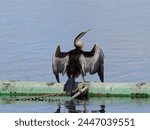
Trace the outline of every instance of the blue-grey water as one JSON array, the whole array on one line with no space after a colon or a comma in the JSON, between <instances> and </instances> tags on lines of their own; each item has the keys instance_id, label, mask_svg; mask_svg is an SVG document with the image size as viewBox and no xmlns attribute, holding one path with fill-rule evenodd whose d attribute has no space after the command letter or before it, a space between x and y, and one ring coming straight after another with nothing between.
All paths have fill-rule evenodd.
<instances>
[{"instance_id":1,"label":"blue-grey water","mask_svg":"<svg viewBox=\"0 0 150 130\"><path fill-rule=\"evenodd\" d=\"M51 60L53 54L58 44L60 44L62 51L67 51L73 48L73 40L79 33L88 29L92 29L83 37L84 47L85 50L90 50L93 46L94 43L99 44L103 50L105 55L105 82L149 82L150 76L150 1L148 0L103 0L42 0L0 0L0 80L12 80L35 81L54 82L56 81L52 73ZM53 107L52 109L50 103L34 103L26 105L23 103L18 104L12 102L0 105L0 112L33 112L35 107L38 107L37 112L53 112L57 106L57 102L52 103ZM126 112L126 110L130 112L150 112L150 103L144 104L144 105L138 102L112 102L105 105L106 109L111 112ZM97 75L87 75L84 79L91 81L97 81L99 80ZM61 82L65 82L67 78L65 76L61 78ZM94 110L92 102L88 106ZM149 99L143 99L144 101ZM80 80L80 78L76 80Z\"/></svg>"}]
</instances>

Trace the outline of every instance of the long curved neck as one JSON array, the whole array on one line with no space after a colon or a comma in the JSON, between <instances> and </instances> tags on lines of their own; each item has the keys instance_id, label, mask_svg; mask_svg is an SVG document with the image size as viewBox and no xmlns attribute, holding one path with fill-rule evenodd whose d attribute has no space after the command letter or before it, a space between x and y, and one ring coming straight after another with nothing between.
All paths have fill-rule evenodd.
<instances>
[{"instance_id":1,"label":"long curved neck","mask_svg":"<svg viewBox=\"0 0 150 130\"><path fill-rule=\"evenodd\" d=\"M76 41L78 42L74 42L74 45L76 49L78 49L82 50L83 48L83 44L81 40Z\"/></svg>"},{"instance_id":2,"label":"long curved neck","mask_svg":"<svg viewBox=\"0 0 150 130\"><path fill-rule=\"evenodd\" d=\"M74 44L75 48L80 49L82 50L83 48L83 44L81 40L80 40L89 30L90 32L90 29L85 32L82 32L78 35L77 36L74 40Z\"/></svg>"}]
</instances>

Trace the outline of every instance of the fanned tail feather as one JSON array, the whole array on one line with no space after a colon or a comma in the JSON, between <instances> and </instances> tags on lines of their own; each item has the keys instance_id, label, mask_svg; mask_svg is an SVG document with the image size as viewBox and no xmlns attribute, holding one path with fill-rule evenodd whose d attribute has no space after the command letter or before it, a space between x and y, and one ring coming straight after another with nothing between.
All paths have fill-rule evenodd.
<instances>
[{"instance_id":1,"label":"fanned tail feather","mask_svg":"<svg viewBox=\"0 0 150 130\"><path fill-rule=\"evenodd\" d=\"M69 92L71 92L76 89L75 81L75 77L71 77L70 79L69 77L65 85L64 86L64 91Z\"/></svg>"}]
</instances>

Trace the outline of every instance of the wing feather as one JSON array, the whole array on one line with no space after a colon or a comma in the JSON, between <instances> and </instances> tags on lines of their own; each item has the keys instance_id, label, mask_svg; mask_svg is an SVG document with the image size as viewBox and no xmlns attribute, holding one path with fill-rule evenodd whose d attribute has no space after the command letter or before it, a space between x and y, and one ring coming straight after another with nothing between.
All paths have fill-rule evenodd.
<instances>
[{"instance_id":1,"label":"wing feather","mask_svg":"<svg viewBox=\"0 0 150 130\"><path fill-rule=\"evenodd\" d=\"M58 46L54 55L53 54L52 62L53 72L56 76L57 75L60 73L65 74L66 70L66 65L67 67L69 57L67 52L61 52L60 50L60 46Z\"/></svg>"},{"instance_id":2,"label":"wing feather","mask_svg":"<svg viewBox=\"0 0 150 130\"><path fill-rule=\"evenodd\" d=\"M95 73L101 71L102 74L103 72L101 69L104 63L104 54L102 50L98 45L94 45L93 49L89 52L83 52L83 53L80 57L80 61L82 68L82 74L85 75L86 75L86 73L94 74Z\"/></svg>"}]
</instances>

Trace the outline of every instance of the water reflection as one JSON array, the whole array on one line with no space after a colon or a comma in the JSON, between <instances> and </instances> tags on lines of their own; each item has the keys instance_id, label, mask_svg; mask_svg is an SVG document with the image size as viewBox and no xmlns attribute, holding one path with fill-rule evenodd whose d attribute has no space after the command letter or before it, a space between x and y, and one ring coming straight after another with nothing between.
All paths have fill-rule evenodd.
<instances>
[{"instance_id":1,"label":"water reflection","mask_svg":"<svg viewBox=\"0 0 150 130\"><path fill-rule=\"evenodd\" d=\"M98 105L100 106L98 110L90 110L92 111L88 110L87 106L88 107L89 106L85 103L81 104L83 106L83 110L77 108L78 104L79 105L76 100L68 100L66 101L65 102L65 103L61 105L61 103L58 103L58 107L56 111L53 113L61 113L61 106L64 105L68 113L105 113L105 105ZM78 102L80 102L79 99Z\"/></svg>"},{"instance_id":2,"label":"water reflection","mask_svg":"<svg viewBox=\"0 0 150 130\"><path fill-rule=\"evenodd\" d=\"M80 112L76 109L76 105L74 101L75 100L71 100L69 101L65 101L64 107L65 105L65 107L68 111L68 113L76 113Z\"/></svg>"},{"instance_id":3,"label":"water reflection","mask_svg":"<svg viewBox=\"0 0 150 130\"><path fill-rule=\"evenodd\" d=\"M37 112L46 113L106 113L111 112L115 113L115 112L119 113L126 112L130 113L131 112L150 112L150 102L149 98L117 98L113 97L108 98L104 97L95 97L84 100L78 99L69 100L69 98L67 97L48 97L26 96L0 96L0 112L7 112L5 113L12 112L16 112L14 113L20 112L24 112L28 113L33 112L39 113Z\"/></svg>"},{"instance_id":4,"label":"water reflection","mask_svg":"<svg viewBox=\"0 0 150 130\"><path fill-rule=\"evenodd\" d=\"M58 107L54 113L61 113L61 103L58 103Z\"/></svg>"}]
</instances>

